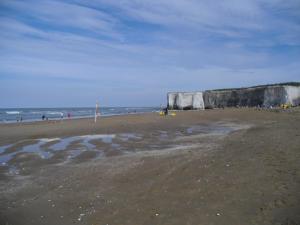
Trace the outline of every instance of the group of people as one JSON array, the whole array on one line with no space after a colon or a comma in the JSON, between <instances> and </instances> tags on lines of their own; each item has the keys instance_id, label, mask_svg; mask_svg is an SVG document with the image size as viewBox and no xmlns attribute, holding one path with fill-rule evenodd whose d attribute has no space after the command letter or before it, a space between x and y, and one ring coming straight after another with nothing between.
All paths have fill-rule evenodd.
<instances>
[{"instance_id":1,"label":"group of people","mask_svg":"<svg viewBox=\"0 0 300 225\"><path fill-rule=\"evenodd\" d=\"M48 117L44 116L46 115L44 114L43 113L42 118L43 121L46 120L48 121ZM60 118L62 121L64 117L64 113L61 112L60 114ZM70 119L71 117L71 113L67 113L67 118Z\"/></svg>"}]
</instances>

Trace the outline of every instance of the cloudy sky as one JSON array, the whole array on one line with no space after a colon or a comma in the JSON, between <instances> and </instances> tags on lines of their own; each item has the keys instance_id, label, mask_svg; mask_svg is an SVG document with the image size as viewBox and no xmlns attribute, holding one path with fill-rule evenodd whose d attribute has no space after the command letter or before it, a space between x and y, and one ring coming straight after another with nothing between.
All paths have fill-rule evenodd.
<instances>
[{"instance_id":1,"label":"cloudy sky","mask_svg":"<svg viewBox=\"0 0 300 225\"><path fill-rule=\"evenodd\" d=\"M166 92L171 91L186 91L245 86L290 81L300 81L300 0L163 0L67 0L63 1L49 0L0 0L0 107L36 107L93 106L97 98L105 106L157 106L166 102Z\"/></svg>"}]
</instances>

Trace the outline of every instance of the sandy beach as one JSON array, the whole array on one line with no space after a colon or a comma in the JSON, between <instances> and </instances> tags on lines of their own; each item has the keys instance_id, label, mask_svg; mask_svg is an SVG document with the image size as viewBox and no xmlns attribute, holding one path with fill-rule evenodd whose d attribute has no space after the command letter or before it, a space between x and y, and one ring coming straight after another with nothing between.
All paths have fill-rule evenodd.
<instances>
[{"instance_id":1,"label":"sandy beach","mask_svg":"<svg viewBox=\"0 0 300 225\"><path fill-rule=\"evenodd\" d=\"M300 108L294 108L288 111L278 110L267 111L248 108L239 109L233 108L221 110L189 111L176 112L176 116L160 116L156 113L150 113L100 118L95 125L94 119L83 119L0 125L0 224L9 225L63 225L76 224L99 225L141 225L164 224L176 225L215 224L272 224L289 225L300 224Z\"/></svg>"}]
</instances>

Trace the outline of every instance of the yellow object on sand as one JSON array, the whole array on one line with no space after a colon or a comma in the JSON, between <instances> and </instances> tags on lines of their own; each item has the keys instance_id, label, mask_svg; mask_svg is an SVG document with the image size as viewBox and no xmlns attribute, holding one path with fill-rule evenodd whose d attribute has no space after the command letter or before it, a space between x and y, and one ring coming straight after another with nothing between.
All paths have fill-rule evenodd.
<instances>
[{"instance_id":1,"label":"yellow object on sand","mask_svg":"<svg viewBox=\"0 0 300 225\"><path fill-rule=\"evenodd\" d=\"M174 116L176 116L176 114L177 113L173 112L169 115Z\"/></svg>"},{"instance_id":2,"label":"yellow object on sand","mask_svg":"<svg viewBox=\"0 0 300 225\"><path fill-rule=\"evenodd\" d=\"M283 104L282 107L283 109L287 109L291 107L291 104Z\"/></svg>"},{"instance_id":3,"label":"yellow object on sand","mask_svg":"<svg viewBox=\"0 0 300 225\"><path fill-rule=\"evenodd\" d=\"M160 116L164 116L166 114L162 111L160 111L159 114Z\"/></svg>"}]
</instances>

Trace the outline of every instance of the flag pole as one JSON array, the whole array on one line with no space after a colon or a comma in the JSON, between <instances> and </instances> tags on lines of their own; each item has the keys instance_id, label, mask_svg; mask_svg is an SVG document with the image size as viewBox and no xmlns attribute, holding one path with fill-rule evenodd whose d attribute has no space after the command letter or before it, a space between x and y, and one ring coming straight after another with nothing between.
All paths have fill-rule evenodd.
<instances>
[{"instance_id":1,"label":"flag pole","mask_svg":"<svg viewBox=\"0 0 300 225\"><path fill-rule=\"evenodd\" d=\"M98 101L96 102L95 115L95 120L94 120L96 124L97 120L98 110L99 105L98 107Z\"/></svg>"}]
</instances>

